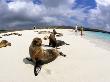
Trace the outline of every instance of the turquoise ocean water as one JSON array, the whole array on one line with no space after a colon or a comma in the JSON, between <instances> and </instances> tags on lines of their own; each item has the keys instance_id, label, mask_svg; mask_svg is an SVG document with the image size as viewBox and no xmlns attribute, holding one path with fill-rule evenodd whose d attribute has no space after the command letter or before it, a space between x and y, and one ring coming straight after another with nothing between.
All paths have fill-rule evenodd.
<instances>
[{"instance_id":1,"label":"turquoise ocean water","mask_svg":"<svg viewBox=\"0 0 110 82\"><path fill-rule=\"evenodd\" d=\"M103 48L108 49L110 50L110 34L106 33L98 32L86 31L85 33L85 37L89 40L94 43L98 46Z\"/></svg>"},{"instance_id":2,"label":"turquoise ocean water","mask_svg":"<svg viewBox=\"0 0 110 82\"><path fill-rule=\"evenodd\" d=\"M109 43L110 39L110 34L106 33L98 32L94 32L88 31L86 33L88 38L89 37L94 38L104 41L108 41Z\"/></svg>"}]
</instances>

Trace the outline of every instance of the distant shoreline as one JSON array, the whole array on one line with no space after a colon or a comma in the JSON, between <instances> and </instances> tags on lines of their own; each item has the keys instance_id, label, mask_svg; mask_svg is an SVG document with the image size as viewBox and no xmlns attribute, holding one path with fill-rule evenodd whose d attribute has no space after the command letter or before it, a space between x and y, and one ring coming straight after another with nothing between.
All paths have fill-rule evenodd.
<instances>
[{"instance_id":1,"label":"distant shoreline","mask_svg":"<svg viewBox=\"0 0 110 82\"><path fill-rule=\"evenodd\" d=\"M107 33L110 34L110 32L98 29L85 28L84 27L84 31L88 31L97 32ZM4 29L2 30L1 28L0 33L4 33L9 32L18 31L29 30L33 30L33 28L31 29L15 29L11 30L13 29L9 30L5 30ZM75 27L71 27L67 28L68 27L61 27L63 28L60 27L55 29L75 29ZM39 29L49 29L47 28L36 28ZM77 29L80 31L80 28ZM50 29L52 29L51 27Z\"/></svg>"}]
</instances>

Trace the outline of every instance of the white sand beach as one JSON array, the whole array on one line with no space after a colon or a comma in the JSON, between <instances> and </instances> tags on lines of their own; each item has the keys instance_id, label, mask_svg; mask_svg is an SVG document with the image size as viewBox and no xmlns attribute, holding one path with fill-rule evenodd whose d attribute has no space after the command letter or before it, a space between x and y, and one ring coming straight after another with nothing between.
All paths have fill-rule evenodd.
<instances>
[{"instance_id":1,"label":"white sand beach","mask_svg":"<svg viewBox=\"0 0 110 82\"><path fill-rule=\"evenodd\" d=\"M54 61L50 63L43 66L38 76L34 76L34 66L28 62L28 61L24 58L29 57L29 47L33 39L33 38L38 37L42 38L43 42L43 44L48 45L48 40L43 40L43 37L49 34L39 34L33 30L15 31L22 34L22 36L13 36L15 35L7 36L2 36L4 37L0 38L0 41L4 39L9 41L13 45L1 48L0 49L0 82L110 82L110 51L97 46L85 38L82 37L78 35L75 35L74 32L71 31L71 29L56 29L57 32L63 33L63 36L56 38L62 40L70 44L71 45L65 45L61 46L59 50L63 52L63 53L67 55L67 57L64 57L60 56ZM39 29L36 31L44 30L48 30L52 31L52 29ZM45 49L50 48L52 47L43 47ZM3 32L0 36L4 34Z\"/></svg>"}]
</instances>

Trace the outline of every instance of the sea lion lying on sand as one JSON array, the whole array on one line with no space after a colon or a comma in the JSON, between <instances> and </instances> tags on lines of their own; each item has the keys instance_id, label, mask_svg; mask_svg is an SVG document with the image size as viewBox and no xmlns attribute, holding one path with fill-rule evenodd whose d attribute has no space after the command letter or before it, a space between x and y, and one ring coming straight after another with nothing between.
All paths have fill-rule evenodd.
<instances>
[{"instance_id":1,"label":"sea lion lying on sand","mask_svg":"<svg viewBox=\"0 0 110 82\"><path fill-rule=\"evenodd\" d=\"M30 58L26 58L26 59L35 63L34 69L34 73L36 77L37 76L41 69L42 65L47 64L53 61L60 55L65 57L67 55L65 55L61 52L56 49L50 49L44 50L42 47L42 42L41 38L36 38L38 37L34 38L29 48L30 57L32 58L28 59Z\"/></svg>"},{"instance_id":2,"label":"sea lion lying on sand","mask_svg":"<svg viewBox=\"0 0 110 82\"><path fill-rule=\"evenodd\" d=\"M6 36L15 35L22 36L22 34L16 33L8 33L10 34L5 34L1 36Z\"/></svg>"},{"instance_id":3,"label":"sea lion lying on sand","mask_svg":"<svg viewBox=\"0 0 110 82\"><path fill-rule=\"evenodd\" d=\"M0 48L8 46L11 46L11 42L10 44L7 40L2 40L0 43Z\"/></svg>"},{"instance_id":4,"label":"sea lion lying on sand","mask_svg":"<svg viewBox=\"0 0 110 82\"><path fill-rule=\"evenodd\" d=\"M22 34L16 33L11 33L11 35L15 35L22 36Z\"/></svg>"},{"instance_id":5,"label":"sea lion lying on sand","mask_svg":"<svg viewBox=\"0 0 110 82\"><path fill-rule=\"evenodd\" d=\"M56 34L51 33L49 37L49 46L56 47L57 47L67 44L65 45L70 45L65 42L60 40L56 40L55 35Z\"/></svg>"},{"instance_id":6,"label":"sea lion lying on sand","mask_svg":"<svg viewBox=\"0 0 110 82\"><path fill-rule=\"evenodd\" d=\"M3 34L5 35L1 35L4 36L9 36L9 34Z\"/></svg>"},{"instance_id":7,"label":"sea lion lying on sand","mask_svg":"<svg viewBox=\"0 0 110 82\"><path fill-rule=\"evenodd\" d=\"M42 31L38 32L38 34L48 34L52 32L49 31Z\"/></svg>"}]
</instances>

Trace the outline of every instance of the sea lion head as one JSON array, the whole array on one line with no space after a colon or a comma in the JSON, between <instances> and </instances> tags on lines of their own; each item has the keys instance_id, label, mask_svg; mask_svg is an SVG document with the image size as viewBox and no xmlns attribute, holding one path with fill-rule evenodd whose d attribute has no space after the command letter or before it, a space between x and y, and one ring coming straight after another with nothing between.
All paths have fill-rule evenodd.
<instances>
[{"instance_id":1,"label":"sea lion head","mask_svg":"<svg viewBox=\"0 0 110 82\"><path fill-rule=\"evenodd\" d=\"M34 46L41 46L42 45L42 41L41 38L40 38L37 37L33 39L32 44Z\"/></svg>"},{"instance_id":2,"label":"sea lion head","mask_svg":"<svg viewBox=\"0 0 110 82\"><path fill-rule=\"evenodd\" d=\"M2 44L6 45L7 46L11 46L11 43L6 40L2 40L1 43Z\"/></svg>"}]
</instances>

